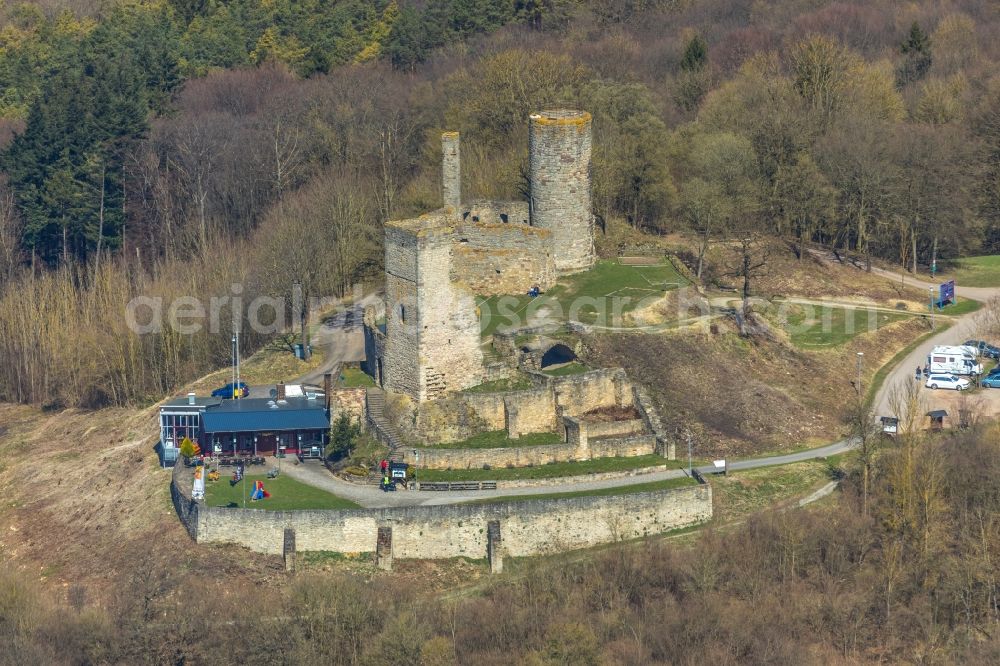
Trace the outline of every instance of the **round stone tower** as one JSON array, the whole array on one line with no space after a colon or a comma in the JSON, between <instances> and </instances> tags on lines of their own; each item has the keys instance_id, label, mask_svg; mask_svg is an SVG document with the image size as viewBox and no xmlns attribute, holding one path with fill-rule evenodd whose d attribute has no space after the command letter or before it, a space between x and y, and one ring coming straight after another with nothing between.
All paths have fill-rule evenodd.
<instances>
[{"instance_id":1,"label":"round stone tower","mask_svg":"<svg viewBox=\"0 0 1000 666\"><path fill-rule=\"evenodd\" d=\"M594 264L594 252L591 195L591 115L587 112L571 110L547 110L529 116L530 202L531 225L552 230L552 254L556 269L563 274L586 270Z\"/></svg>"}]
</instances>

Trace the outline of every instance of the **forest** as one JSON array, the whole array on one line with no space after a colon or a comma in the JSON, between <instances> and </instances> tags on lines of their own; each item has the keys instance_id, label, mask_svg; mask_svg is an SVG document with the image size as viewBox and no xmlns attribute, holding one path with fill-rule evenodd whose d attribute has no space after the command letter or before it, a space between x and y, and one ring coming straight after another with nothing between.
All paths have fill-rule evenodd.
<instances>
[{"instance_id":1,"label":"forest","mask_svg":"<svg viewBox=\"0 0 1000 666\"><path fill-rule=\"evenodd\" d=\"M470 196L521 198L526 168L526 115L533 110L565 104L594 113L594 207L604 229L618 225L657 235L682 233L693 241L696 271L706 246L749 229L787 240L795 248L818 242L915 271L962 256L1000 251L1000 45L1000 9L985 0L898 2L672 0L428 0L424 2L201 0L105 2L50 0L0 6L0 400L86 407L148 403L229 360L229 333L181 335L168 326L140 337L129 330L122 306L136 296L205 298L219 294L288 296L297 280L308 295L338 296L358 282L378 282L384 221L438 207L439 132L447 128L463 132L464 191ZM267 340L247 331L248 351Z\"/></svg>"}]
</instances>

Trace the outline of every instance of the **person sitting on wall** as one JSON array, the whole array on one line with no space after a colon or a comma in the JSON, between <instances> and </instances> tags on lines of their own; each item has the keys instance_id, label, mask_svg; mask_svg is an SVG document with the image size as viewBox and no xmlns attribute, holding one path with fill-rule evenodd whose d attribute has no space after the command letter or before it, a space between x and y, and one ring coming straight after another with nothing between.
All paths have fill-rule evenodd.
<instances>
[{"instance_id":1,"label":"person sitting on wall","mask_svg":"<svg viewBox=\"0 0 1000 666\"><path fill-rule=\"evenodd\" d=\"M536 284L529 289L527 293L530 297L534 298L538 297L541 293L540 287Z\"/></svg>"}]
</instances>

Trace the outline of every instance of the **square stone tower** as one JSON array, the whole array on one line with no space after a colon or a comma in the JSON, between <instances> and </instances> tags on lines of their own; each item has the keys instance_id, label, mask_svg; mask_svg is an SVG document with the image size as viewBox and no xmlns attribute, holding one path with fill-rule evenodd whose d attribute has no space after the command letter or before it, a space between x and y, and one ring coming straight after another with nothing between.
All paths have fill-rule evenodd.
<instances>
[{"instance_id":1,"label":"square stone tower","mask_svg":"<svg viewBox=\"0 0 1000 666\"><path fill-rule=\"evenodd\" d=\"M454 287L451 278L454 214L446 210L416 218L387 223L385 242L386 292L386 332L381 372L385 390L407 394L419 401L433 400L448 391L460 390L480 383L484 374L479 325L474 295Z\"/></svg>"}]
</instances>

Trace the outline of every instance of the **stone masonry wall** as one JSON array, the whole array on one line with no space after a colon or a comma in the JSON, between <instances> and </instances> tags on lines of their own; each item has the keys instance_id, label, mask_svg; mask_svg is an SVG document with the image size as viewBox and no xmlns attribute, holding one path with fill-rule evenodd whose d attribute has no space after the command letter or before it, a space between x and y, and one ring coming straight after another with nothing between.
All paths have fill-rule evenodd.
<instances>
[{"instance_id":1,"label":"stone masonry wall","mask_svg":"<svg viewBox=\"0 0 1000 666\"><path fill-rule=\"evenodd\" d=\"M451 229L420 231L418 262L418 282L417 323L419 339L419 368L421 375L421 389L418 400L428 400L481 383L484 372L479 323L474 295L452 284L450 269L452 257Z\"/></svg>"},{"instance_id":2,"label":"stone masonry wall","mask_svg":"<svg viewBox=\"0 0 1000 666\"><path fill-rule=\"evenodd\" d=\"M554 285L556 276L551 250L551 231L518 224L488 223L466 223L455 230L455 241L452 268L452 279L472 293L483 296L510 294L522 294L536 284L545 291Z\"/></svg>"},{"instance_id":3,"label":"stone masonry wall","mask_svg":"<svg viewBox=\"0 0 1000 666\"><path fill-rule=\"evenodd\" d=\"M365 351L365 358L361 363L361 369L374 378L376 383L381 386L383 379L379 371L379 361L384 358L386 339L385 333L377 326L378 311L373 307L369 307L364 310L363 321L363 331Z\"/></svg>"},{"instance_id":4,"label":"stone masonry wall","mask_svg":"<svg viewBox=\"0 0 1000 666\"><path fill-rule=\"evenodd\" d=\"M458 209L460 213L459 218L463 225L473 225L477 224L492 225L511 225L530 226L530 209L527 201L505 201L473 200L462 204ZM550 234L544 233L545 238L551 238Z\"/></svg>"},{"instance_id":5,"label":"stone masonry wall","mask_svg":"<svg viewBox=\"0 0 1000 666\"><path fill-rule=\"evenodd\" d=\"M420 469L482 469L487 465L492 468L538 466L553 463L579 461L609 457L629 457L653 454L656 448L656 441L653 435L641 434L624 437L611 437L585 441L582 447L577 440L559 444L517 447L467 449L463 448L408 448L402 451L404 461Z\"/></svg>"},{"instance_id":6,"label":"stone masonry wall","mask_svg":"<svg viewBox=\"0 0 1000 666\"><path fill-rule=\"evenodd\" d=\"M418 397L421 387L419 367L419 343L415 319L417 288L417 236L411 232L387 224L385 231L385 249L386 297L385 318L386 332L383 359L383 385L386 390Z\"/></svg>"},{"instance_id":7,"label":"stone masonry wall","mask_svg":"<svg viewBox=\"0 0 1000 666\"><path fill-rule=\"evenodd\" d=\"M630 457L650 455L656 452L656 439L653 435L642 434L623 437L613 437L597 439L589 439L588 444L591 458L620 457Z\"/></svg>"},{"instance_id":8,"label":"stone masonry wall","mask_svg":"<svg viewBox=\"0 0 1000 666\"><path fill-rule=\"evenodd\" d=\"M563 110L553 110L532 114L529 118L529 155L532 225L553 230L553 255L559 273L572 273L590 268L595 260L592 225L591 188L591 115L587 112Z\"/></svg>"},{"instance_id":9,"label":"stone masonry wall","mask_svg":"<svg viewBox=\"0 0 1000 666\"><path fill-rule=\"evenodd\" d=\"M504 399L506 418L505 426L511 439L516 439L526 434L542 432L551 432L557 430L559 426L558 413L553 392L547 388L508 393Z\"/></svg>"},{"instance_id":10,"label":"stone masonry wall","mask_svg":"<svg viewBox=\"0 0 1000 666\"><path fill-rule=\"evenodd\" d=\"M458 132L444 132L442 136L442 168L443 206L449 206L457 210L461 204L461 180L460 157L460 137Z\"/></svg>"},{"instance_id":11,"label":"stone masonry wall","mask_svg":"<svg viewBox=\"0 0 1000 666\"><path fill-rule=\"evenodd\" d=\"M454 286L450 278L454 215L446 210L386 225L386 340L383 358L384 387L389 391L407 394L421 402L480 383L484 374L479 325L473 294Z\"/></svg>"},{"instance_id":12,"label":"stone masonry wall","mask_svg":"<svg viewBox=\"0 0 1000 666\"><path fill-rule=\"evenodd\" d=\"M337 418L342 413L348 413L354 422L365 423L365 405L366 389L361 387L351 388L338 388L333 390L331 396L331 409L333 413L333 418Z\"/></svg>"},{"instance_id":13,"label":"stone masonry wall","mask_svg":"<svg viewBox=\"0 0 1000 666\"><path fill-rule=\"evenodd\" d=\"M180 521L192 538L197 538L199 515L201 505L192 499L193 471L185 466L179 459L172 470L171 499Z\"/></svg>"},{"instance_id":14,"label":"stone masonry wall","mask_svg":"<svg viewBox=\"0 0 1000 666\"><path fill-rule=\"evenodd\" d=\"M417 558L484 557L487 551L487 522L500 520L505 554L513 556L541 555L641 537L707 521L712 517L712 491L708 484L668 490L615 496L601 496L476 505L425 506L335 511L270 511L254 509L201 508L197 515L197 543L235 543L263 553L281 554L284 528L295 529L297 551L374 552L379 527L391 527L394 558Z\"/></svg>"},{"instance_id":15,"label":"stone masonry wall","mask_svg":"<svg viewBox=\"0 0 1000 666\"><path fill-rule=\"evenodd\" d=\"M525 434L540 432L562 432L561 416L581 415L593 409L609 406L632 407L632 385L622 369L602 369L555 379L541 374L547 384L531 389L492 393L454 393L429 402L425 402L393 422L407 440L434 443L445 443L459 441L485 431L508 430L509 436L515 439ZM597 428L622 429L621 425L604 425L599 422L592 422ZM610 432L592 435L596 437L626 433Z\"/></svg>"},{"instance_id":16,"label":"stone masonry wall","mask_svg":"<svg viewBox=\"0 0 1000 666\"><path fill-rule=\"evenodd\" d=\"M495 468L537 466L551 463L579 460L577 444L559 444L519 447L468 449L429 448L406 449L403 453L405 462L421 469L483 469L485 465Z\"/></svg>"},{"instance_id":17,"label":"stone masonry wall","mask_svg":"<svg viewBox=\"0 0 1000 666\"><path fill-rule=\"evenodd\" d=\"M624 370L619 368L594 370L576 375L555 378L552 383L558 405L564 415L579 415L591 410L603 407L628 407L633 405L632 385Z\"/></svg>"},{"instance_id":18,"label":"stone masonry wall","mask_svg":"<svg viewBox=\"0 0 1000 666\"><path fill-rule=\"evenodd\" d=\"M644 431L646 426L642 419L634 419L614 421L593 421L585 419L585 421L588 437L592 440L596 438L611 437L636 434Z\"/></svg>"}]
</instances>

